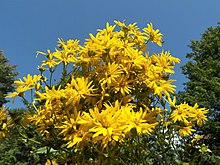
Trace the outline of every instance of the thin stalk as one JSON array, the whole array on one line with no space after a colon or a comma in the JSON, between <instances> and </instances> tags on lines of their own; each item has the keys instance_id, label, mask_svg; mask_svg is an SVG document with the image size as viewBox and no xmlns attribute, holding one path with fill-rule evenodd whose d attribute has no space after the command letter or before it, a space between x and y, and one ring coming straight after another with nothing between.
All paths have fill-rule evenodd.
<instances>
[{"instance_id":1,"label":"thin stalk","mask_svg":"<svg viewBox=\"0 0 220 165\"><path fill-rule=\"evenodd\" d=\"M19 134L21 136L25 139L26 139L33 142L37 144L42 144L39 142L29 138L21 133L18 129L19 128L15 127L16 130Z\"/></svg>"},{"instance_id":2,"label":"thin stalk","mask_svg":"<svg viewBox=\"0 0 220 165\"><path fill-rule=\"evenodd\" d=\"M51 89L52 83L52 81L54 70L52 70L52 68L49 69L50 73L50 83L49 84Z\"/></svg>"}]
</instances>

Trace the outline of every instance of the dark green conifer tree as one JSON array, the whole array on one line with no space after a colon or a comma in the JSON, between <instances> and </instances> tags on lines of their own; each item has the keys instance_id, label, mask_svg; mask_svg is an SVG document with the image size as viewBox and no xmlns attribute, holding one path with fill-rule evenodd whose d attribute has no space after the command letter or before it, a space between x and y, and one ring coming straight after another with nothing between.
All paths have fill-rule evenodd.
<instances>
[{"instance_id":1,"label":"dark green conifer tree","mask_svg":"<svg viewBox=\"0 0 220 165\"><path fill-rule=\"evenodd\" d=\"M200 40L192 40L189 46L193 52L188 53L186 57L190 59L182 68L183 74L188 78L188 82L184 83L184 91L178 93L179 101L181 102L185 101L192 105L197 103L201 106L209 109L210 111L209 116L209 120L201 130L201 133L205 135L205 141L214 154L220 155L220 95L220 24L217 26L208 28L202 35Z\"/></svg>"},{"instance_id":2,"label":"dark green conifer tree","mask_svg":"<svg viewBox=\"0 0 220 165\"><path fill-rule=\"evenodd\" d=\"M1 49L0 52L0 107L5 103L8 101L4 98L6 96L3 96L9 92L12 92L14 88L13 87L13 82L15 78L16 75L18 75L18 72L15 71L16 67L16 65L14 65L8 64L9 60L3 55L3 51Z\"/></svg>"}]
</instances>

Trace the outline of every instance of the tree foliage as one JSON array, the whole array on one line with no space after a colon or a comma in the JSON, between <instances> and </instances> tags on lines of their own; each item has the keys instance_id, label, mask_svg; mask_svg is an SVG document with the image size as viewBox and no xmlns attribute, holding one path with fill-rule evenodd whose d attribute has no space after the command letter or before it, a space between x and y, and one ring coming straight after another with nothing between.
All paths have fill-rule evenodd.
<instances>
[{"instance_id":1,"label":"tree foliage","mask_svg":"<svg viewBox=\"0 0 220 165\"><path fill-rule=\"evenodd\" d=\"M4 95L8 93L13 91L13 85L12 85L14 81L16 75L18 75L18 72L15 71L16 65L14 65L8 64L9 60L4 56L3 55L3 51L0 50L0 107L5 103L7 102Z\"/></svg>"},{"instance_id":2,"label":"tree foliage","mask_svg":"<svg viewBox=\"0 0 220 165\"><path fill-rule=\"evenodd\" d=\"M185 101L191 104L198 103L200 106L208 108L210 111L209 116L210 120L203 128L201 133L206 134L206 142L210 147L214 153L219 155L220 145L220 84L220 25L217 26L208 28L202 35L201 40L193 40L189 46L192 50L192 52L188 53L186 57L192 59L182 67L183 73L189 80L188 82L184 83L185 87L183 92L179 92L178 97L181 102Z\"/></svg>"},{"instance_id":3,"label":"tree foliage","mask_svg":"<svg viewBox=\"0 0 220 165\"><path fill-rule=\"evenodd\" d=\"M42 146L38 143L33 142L28 139L28 137L30 138L34 136L37 137L37 134L35 134L34 128L29 126L29 127L24 128L21 124L22 120L22 117L27 110L28 109L24 109L21 108L17 109L12 109L8 112L13 119L14 124L10 127L7 134L4 139L1 139L0 146L0 164L3 165L13 165L11 164L18 165L31 165L29 164L37 165L41 165L45 163L45 155L42 151L40 154L39 150Z\"/></svg>"}]
</instances>

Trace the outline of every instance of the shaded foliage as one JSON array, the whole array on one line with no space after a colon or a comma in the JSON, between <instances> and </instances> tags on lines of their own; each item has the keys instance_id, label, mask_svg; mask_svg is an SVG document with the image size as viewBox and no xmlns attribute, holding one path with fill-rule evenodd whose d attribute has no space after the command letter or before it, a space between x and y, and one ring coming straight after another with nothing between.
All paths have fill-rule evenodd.
<instances>
[{"instance_id":1,"label":"shaded foliage","mask_svg":"<svg viewBox=\"0 0 220 165\"><path fill-rule=\"evenodd\" d=\"M35 134L34 136L34 128L28 127L24 128L21 124L22 115L23 115L26 110L27 109L13 109L9 112L15 123L14 126L10 127L10 131L5 138L1 139L0 144L0 164L3 165L13 165L11 164L18 165L31 165L29 164L36 165L41 165L45 163L45 155L46 154L37 152L41 145L34 143L29 139L32 137L37 135Z\"/></svg>"}]
</instances>

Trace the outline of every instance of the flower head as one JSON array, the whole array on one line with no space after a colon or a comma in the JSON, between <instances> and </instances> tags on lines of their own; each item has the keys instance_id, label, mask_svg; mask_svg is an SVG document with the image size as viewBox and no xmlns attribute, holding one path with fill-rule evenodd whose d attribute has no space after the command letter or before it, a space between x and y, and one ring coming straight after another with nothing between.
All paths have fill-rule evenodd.
<instances>
[{"instance_id":1,"label":"flower head","mask_svg":"<svg viewBox=\"0 0 220 165\"><path fill-rule=\"evenodd\" d=\"M147 28L145 28L142 30L146 33L146 37L151 41L154 42L160 46L162 46L162 35L158 29L155 30L153 27L152 23L148 24L147 23Z\"/></svg>"}]
</instances>

